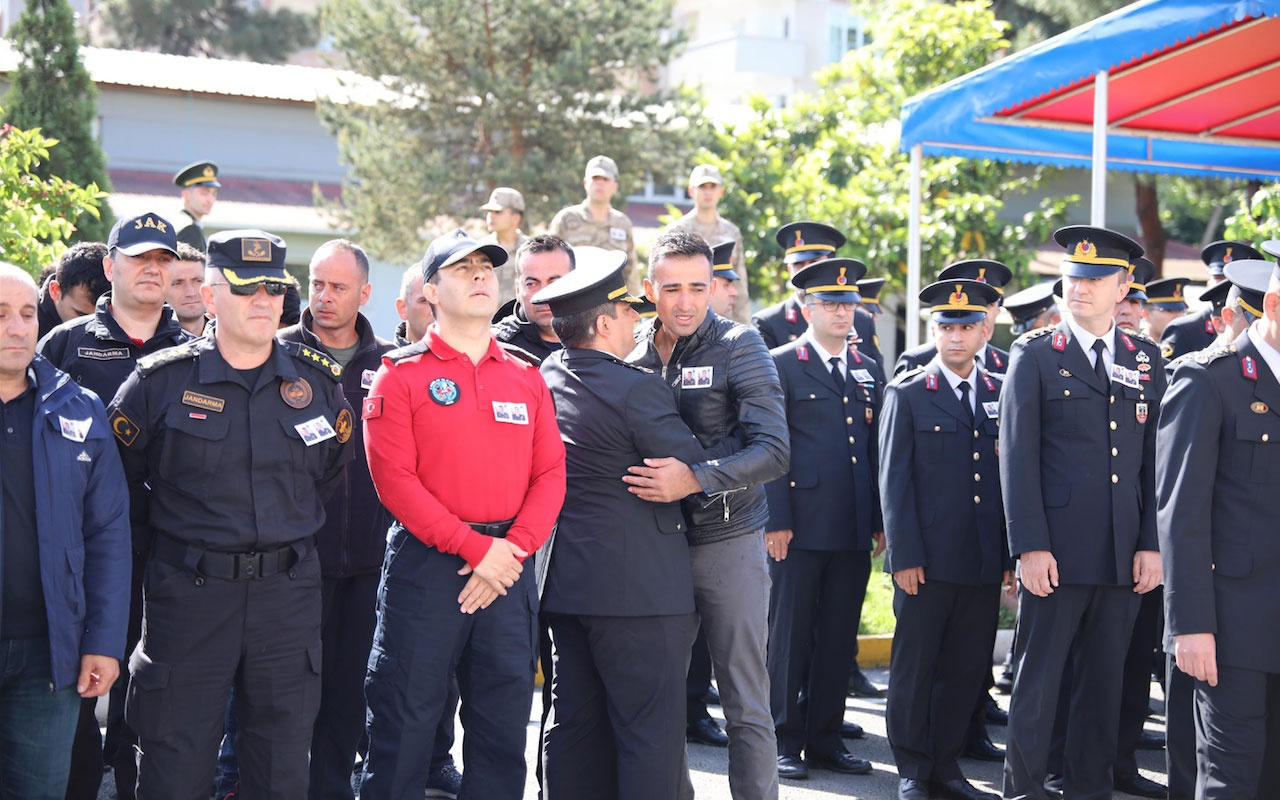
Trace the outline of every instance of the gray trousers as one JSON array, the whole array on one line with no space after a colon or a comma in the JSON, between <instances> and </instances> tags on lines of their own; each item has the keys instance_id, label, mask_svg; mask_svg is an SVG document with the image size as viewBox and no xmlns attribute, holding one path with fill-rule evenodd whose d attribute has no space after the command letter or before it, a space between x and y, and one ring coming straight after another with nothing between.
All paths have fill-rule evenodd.
<instances>
[{"instance_id":1,"label":"gray trousers","mask_svg":"<svg viewBox=\"0 0 1280 800\"><path fill-rule=\"evenodd\" d=\"M728 775L732 800L775 800L778 796L777 752L774 725L769 703L770 687L766 663L768 628L768 610L771 582L767 568L763 529L727 540L689 547L696 607L706 634L729 737ZM690 800L695 795L686 769L680 795L681 800ZM697 630L692 631L689 642L691 647Z\"/></svg>"}]
</instances>

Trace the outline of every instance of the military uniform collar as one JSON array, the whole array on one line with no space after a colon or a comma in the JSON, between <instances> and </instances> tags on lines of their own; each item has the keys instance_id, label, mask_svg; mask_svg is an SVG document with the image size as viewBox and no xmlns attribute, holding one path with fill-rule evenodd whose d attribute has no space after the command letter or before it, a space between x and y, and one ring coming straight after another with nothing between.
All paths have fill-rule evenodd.
<instances>
[{"instance_id":1,"label":"military uniform collar","mask_svg":"<svg viewBox=\"0 0 1280 800\"><path fill-rule=\"evenodd\" d=\"M332 354L313 331L314 317L308 306L302 312L298 325L305 344L313 348ZM371 325L361 311L356 313L355 328L358 339L357 353L363 351L375 343L375 337ZM407 326L407 322L401 323Z\"/></svg>"},{"instance_id":2,"label":"military uniform collar","mask_svg":"<svg viewBox=\"0 0 1280 800\"><path fill-rule=\"evenodd\" d=\"M1116 335L1117 329L1113 321L1109 330L1101 336L1096 336L1083 329L1073 319L1068 319L1063 323L1069 327L1072 338L1078 342L1082 350L1087 353L1092 350L1095 341L1102 340L1109 355L1114 359L1116 351Z\"/></svg>"},{"instance_id":3,"label":"military uniform collar","mask_svg":"<svg viewBox=\"0 0 1280 800\"><path fill-rule=\"evenodd\" d=\"M203 384L223 382L244 383L238 371L229 365L218 350L215 339L212 337L198 340L192 344L197 350L198 368L198 381ZM259 379L259 386L267 385L265 381L277 376L286 381L292 381L300 378L296 362L281 343L273 341L273 346L271 354L263 365L263 373ZM247 387L252 391L254 387Z\"/></svg>"},{"instance_id":4,"label":"military uniform collar","mask_svg":"<svg viewBox=\"0 0 1280 800\"><path fill-rule=\"evenodd\" d=\"M130 344L134 341L122 328L111 312L111 298L112 292L108 291L97 300L93 317L86 327L87 332L99 339L124 344ZM174 338L175 334L181 340L183 330L174 315L172 308L166 303L162 307L161 314L154 333L148 342L160 338Z\"/></svg>"},{"instance_id":5,"label":"military uniform collar","mask_svg":"<svg viewBox=\"0 0 1280 800\"><path fill-rule=\"evenodd\" d=\"M1250 325L1246 332L1249 341L1257 351L1259 355L1276 379L1280 379L1280 352L1265 341L1258 330L1261 319Z\"/></svg>"}]
</instances>

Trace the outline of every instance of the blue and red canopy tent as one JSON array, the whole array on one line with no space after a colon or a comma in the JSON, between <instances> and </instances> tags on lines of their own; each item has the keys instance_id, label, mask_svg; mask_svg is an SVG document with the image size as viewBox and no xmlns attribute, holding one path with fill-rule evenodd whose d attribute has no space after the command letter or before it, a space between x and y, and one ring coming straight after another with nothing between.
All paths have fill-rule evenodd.
<instances>
[{"instance_id":1,"label":"blue and red canopy tent","mask_svg":"<svg viewBox=\"0 0 1280 800\"><path fill-rule=\"evenodd\" d=\"M911 206L907 319L917 319L920 272L920 166L923 155L948 155L1093 169L1091 221L1105 226L1105 176L1108 169L1271 181L1280 179L1280 0L1142 0L907 100L901 114L901 148L911 154ZM908 347L917 337L916 325L908 325Z\"/></svg>"}]
</instances>

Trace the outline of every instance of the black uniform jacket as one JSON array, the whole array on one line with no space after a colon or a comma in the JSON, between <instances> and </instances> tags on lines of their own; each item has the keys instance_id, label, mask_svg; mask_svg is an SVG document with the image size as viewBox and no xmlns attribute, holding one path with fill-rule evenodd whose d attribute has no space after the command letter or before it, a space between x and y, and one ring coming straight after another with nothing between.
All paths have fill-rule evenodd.
<instances>
[{"instance_id":1,"label":"black uniform jacket","mask_svg":"<svg viewBox=\"0 0 1280 800\"><path fill-rule=\"evenodd\" d=\"M736 438L743 445L729 456L692 466L701 486L712 500L696 496L683 501L694 544L723 540L755 531L766 525L767 511L763 485L787 470L789 455L785 415L775 365L758 334L749 327L721 317L709 309L703 322L693 333L678 340L667 363L663 361L652 339L661 323L657 317L639 329L639 344L627 360L656 371L674 396L681 417L704 447L712 448L729 438Z\"/></svg>"},{"instance_id":2,"label":"black uniform jacket","mask_svg":"<svg viewBox=\"0 0 1280 800\"><path fill-rule=\"evenodd\" d=\"M801 311L800 304L793 293L784 301L764 309L751 317L752 324L756 327L768 348L772 349L797 339L809 329ZM856 335L856 346L864 356L870 356L884 373L883 356L879 348L874 317L862 307L856 307L854 315L854 331Z\"/></svg>"},{"instance_id":3,"label":"black uniform jacket","mask_svg":"<svg viewBox=\"0 0 1280 800\"><path fill-rule=\"evenodd\" d=\"M1000 472L1010 551L1014 558L1027 551L1050 550L1057 561L1060 583L1084 585L1132 585L1132 558L1137 550L1158 550L1155 520L1155 432L1166 377L1157 343L1137 333L1115 330L1114 363L1125 370L1127 386L1113 375L1109 385L1102 385L1067 323L1026 333L1014 345L1000 400Z\"/></svg>"},{"instance_id":4,"label":"black uniform jacket","mask_svg":"<svg viewBox=\"0 0 1280 800\"><path fill-rule=\"evenodd\" d=\"M937 355L936 345L927 343L905 351L899 356L894 368L894 376L927 364ZM988 343L985 347L982 363L983 368L987 373L1002 374L1007 370L1010 357L1009 353L993 346Z\"/></svg>"},{"instance_id":5,"label":"black uniform jacket","mask_svg":"<svg viewBox=\"0 0 1280 800\"><path fill-rule=\"evenodd\" d=\"M371 479L364 451L363 425L356 425L353 434L353 459L343 472L326 505L326 521L316 533L323 577L344 577L378 572L384 560L387 532L393 519L379 500ZM363 314L357 314L358 349L341 376L341 386L347 402L353 409L362 408L374 375L380 366L382 355L395 348L393 344L375 335L369 322ZM301 343L319 352L328 352L312 330L314 319L309 308L304 308L301 322L280 331L277 336L281 341Z\"/></svg>"},{"instance_id":6,"label":"black uniform jacket","mask_svg":"<svg viewBox=\"0 0 1280 800\"><path fill-rule=\"evenodd\" d=\"M180 226L176 232L178 242L184 242L199 250L203 253L207 250L207 238L202 227L188 209L183 208L178 219Z\"/></svg>"},{"instance_id":7,"label":"black uniform jacket","mask_svg":"<svg viewBox=\"0 0 1280 800\"><path fill-rule=\"evenodd\" d=\"M339 383L340 369L326 354L296 343L276 342L253 387L223 359L212 338L201 338L141 359L109 408L109 422L119 443L129 486L136 548L143 553L153 534L163 534L202 549L230 553L266 550L312 538L324 520L324 502L350 459L354 420Z\"/></svg>"},{"instance_id":8,"label":"black uniform jacket","mask_svg":"<svg viewBox=\"0 0 1280 800\"><path fill-rule=\"evenodd\" d=\"M1161 414L1158 442L1159 533L1164 569L1168 648L1172 651L1173 635L1214 632L1219 664L1270 673L1280 673L1280 637L1276 637L1276 622L1280 617L1280 545L1273 503L1280 480L1280 384L1245 332L1230 345L1179 359Z\"/></svg>"},{"instance_id":9,"label":"black uniform jacket","mask_svg":"<svg viewBox=\"0 0 1280 800\"><path fill-rule=\"evenodd\" d=\"M887 387L880 427L880 487L888 547L885 568L888 573L923 566L927 579L971 585L999 583L1003 570L1011 568L1005 537L997 442L999 430L998 403L1003 377L975 367L976 401L972 426L937 359L894 378Z\"/></svg>"},{"instance_id":10,"label":"black uniform jacket","mask_svg":"<svg viewBox=\"0 0 1280 800\"><path fill-rule=\"evenodd\" d=\"M768 530L793 530L794 537L789 547L806 550L870 550L872 533L883 530L877 477L877 431L884 377L877 363L850 345L846 358L847 371L844 394L838 391L831 373L807 335L770 351L776 364L786 406L791 453L789 472L766 485L769 510Z\"/></svg>"},{"instance_id":11,"label":"black uniform jacket","mask_svg":"<svg viewBox=\"0 0 1280 800\"><path fill-rule=\"evenodd\" d=\"M1171 360L1186 354L1204 349L1212 345L1218 335L1212 324L1212 307L1207 307L1197 313L1188 315L1172 320L1166 327L1161 337L1162 354L1166 359Z\"/></svg>"},{"instance_id":12,"label":"black uniform jacket","mask_svg":"<svg viewBox=\"0 0 1280 800\"><path fill-rule=\"evenodd\" d=\"M61 370L68 373L76 383L98 394L104 405L109 404L118 390L132 372L140 357L187 341L194 337L184 331L168 305L164 306L154 335L140 347L134 343L111 314L111 292L106 292L97 300L94 314L68 321L57 326L38 343L39 352Z\"/></svg>"},{"instance_id":13,"label":"black uniform jacket","mask_svg":"<svg viewBox=\"0 0 1280 800\"><path fill-rule=\"evenodd\" d=\"M533 355L540 363L553 353L564 348L559 342L549 342L541 338L537 325L526 318L522 306L516 301L513 313L490 326L492 333L499 342L514 345L524 351Z\"/></svg>"},{"instance_id":14,"label":"black uniform jacket","mask_svg":"<svg viewBox=\"0 0 1280 800\"><path fill-rule=\"evenodd\" d=\"M630 492L622 479L630 466L642 464L644 458L674 457L690 465L733 452L741 445L729 439L713 450L704 450L678 414L672 394L655 374L596 349L569 349L553 354L540 367L555 403L557 420L566 449L567 486L564 506L560 513L541 610L567 614L617 616L683 615L694 610L686 524L680 503L647 503Z\"/></svg>"}]
</instances>

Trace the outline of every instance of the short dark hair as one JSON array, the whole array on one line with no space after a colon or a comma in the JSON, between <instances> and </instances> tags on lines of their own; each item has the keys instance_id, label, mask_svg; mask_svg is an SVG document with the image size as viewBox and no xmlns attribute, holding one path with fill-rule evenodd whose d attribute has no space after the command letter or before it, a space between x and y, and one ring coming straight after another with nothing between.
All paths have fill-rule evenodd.
<instances>
[{"instance_id":1,"label":"short dark hair","mask_svg":"<svg viewBox=\"0 0 1280 800\"><path fill-rule=\"evenodd\" d=\"M618 313L616 301L608 301L594 307L565 316L555 316L552 320L552 329L565 347L581 348L589 346L596 337L595 324L597 317L604 315L616 320Z\"/></svg>"},{"instance_id":2,"label":"short dark hair","mask_svg":"<svg viewBox=\"0 0 1280 800\"><path fill-rule=\"evenodd\" d=\"M692 258L700 255L706 258L709 272L712 270L713 258L712 250L704 238L696 233L679 229L673 229L664 232L655 239L649 253L648 278L653 281L655 265L663 259L670 257L681 257Z\"/></svg>"},{"instance_id":3,"label":"short dark hair","mask_svg":"<svg viewBox=\"0 0 1280 800\"><path fill-rule=\"evenodd\" d=\"M518 247L513 260L517 273L526 255L561 250L568 255L571 270L576 267L576 259L572 247L562 239L551 234L538 234L528 238Z\"/></svg>"},{"instance_id":4,"label":"short dark hair","mask_svg":"<svg viewBox=\"0 0 1280 800\"><path fill-rule=\"evenodd\" d=\"M177 249L177 260L181 261L205 263L206 258L206 254L199 249L185 242L179 242Z\"/></svg>"},{"instance_id":5,"label":"short dark hair","mask_svg":"<svg viewBox=\"0 0 1280 800\"><path fill-rule=\"evenodd\" d=\"M78 242L62 254L57 263L55 277L64 295L78 286L85 286L93 301L109 290L111 286L105 275L103 261L109 251L105 244L97 242Z\"/></svg>"},{"instance_id":6,"label":"short dark hair","mask_svg":"<svg viewBox=\"0 0 1280 800\"><path fill-rule=\"evenodd\" d=\"M301 319L301 296L297 281L290 275L290 283L285 292L281 318L281 325L291 325L299 323Z\"/></svg>"}]
</instances>

